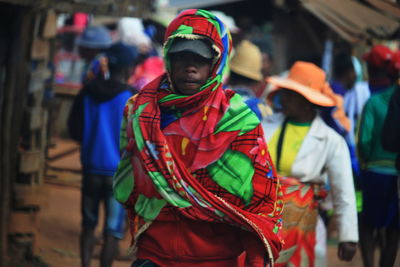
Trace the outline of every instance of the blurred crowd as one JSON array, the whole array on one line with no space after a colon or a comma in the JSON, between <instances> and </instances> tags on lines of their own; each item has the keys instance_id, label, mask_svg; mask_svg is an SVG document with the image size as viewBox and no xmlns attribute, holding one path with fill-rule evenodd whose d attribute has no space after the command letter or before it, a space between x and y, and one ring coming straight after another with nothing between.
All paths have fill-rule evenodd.
<instances>
[{"instance_id":1,"label":"blurred crowd","mask_svg":"<svg viewBox=\"0 0 400 267\"><path fill-rule=\"evenodd\" d=\"M268 150L280 181L284 203L282 235L284 243L275 266L326 266L326 252L327 238L338 239L338 256L341 260L350 261L359 247L365 267L374 266L375 249L379 248L379 266L394 266L400 237L399 209L400 133L400 89L399 85L400 47L395 51L382 44L372 45L360 59L347 51L340 51L332 55L330 79L320 65L298 59L288 70L276 75L271 75L274 55L260 47L243 33L232 18L221 12L211 12L221 20L232 35L233 47L222 83L223 89L235 91L261 122ZM169 21L143 20L136 18L120 18L112 26L91 25L91 18L80 13L68 23L74 30L63 29L75 37L70 47L60 45L56 70L56 83L67 82L66 59L65 54L78 53L80 67L74 79L82 87L74 102L68 122L71 137L81 143L81 159L83 168L82 197L82 231L80 243L82 266L88 266L96 239L93 231L98 223L99 202L105 201L106 216L101 266L110 266L118 251L118 240L124 235L126 211L113 196L113 176L117 170L120 158L120 133L122 113L127 112L125 105L129 99L170 68L167 53L174 53L164 46L164 37ZM207 59L209 53L198 44L196 53Z\"/></svg>"}]
</instances>

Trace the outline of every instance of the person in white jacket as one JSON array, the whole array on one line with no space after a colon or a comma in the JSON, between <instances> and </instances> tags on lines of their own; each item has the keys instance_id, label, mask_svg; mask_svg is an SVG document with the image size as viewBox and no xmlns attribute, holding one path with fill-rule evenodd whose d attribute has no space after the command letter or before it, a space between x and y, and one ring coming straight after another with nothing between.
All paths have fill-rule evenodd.
<instances>
[{"instance_id":1,"label":"person in white jacket","mask_svg":"<svg viewBox=\"0 0 400 267\"><path fill-rule=\"evenodd\" d=\"M312 63L298 61L292 67L287 78L271 77L267 80L276 87L267 95L270 100L277 97L281 105L282 113L277 113L263 120L263 125L271 156L281 177L281 183L284 194L285 206L283 212L283 236L285 243L276 265L281 266L308 266L313 267L315 260L316 227L318 215L318 202L328 194L325 188L329 188L333 201L334 210L338 220L339 243L338 252L339 259L346 261L351 261L357 249L358 237L357 215L352 172L349 151L344 139L332 129L326 125L318 114L318 106L336 106L342 103L341 99L332 92L325 80L325 72ZM336 116L343 116L339 107Z\"/></svg>"}]
</instances>

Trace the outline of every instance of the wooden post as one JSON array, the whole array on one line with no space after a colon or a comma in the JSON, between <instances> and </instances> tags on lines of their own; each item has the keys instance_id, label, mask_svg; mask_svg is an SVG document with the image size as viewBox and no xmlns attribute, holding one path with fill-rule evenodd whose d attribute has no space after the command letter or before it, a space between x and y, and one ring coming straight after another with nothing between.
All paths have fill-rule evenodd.
<instances>
[{"instance_id":1,"label":"wooden post","mask_svg":"<svg viewBox=\"0 0 400 267\"><path fill-rule=\"evenodd\" d=\"M5 47L1 51L5 59L0 63L0 67L7 70L4 83L0 87L4 86L3 95L1 95L1 113L2 129L0 139L0 156L1 160L0 165L0 225L0 262L6 266L8 261L7 255L8 251L8 225L10 220L11 196L11 192L13 181L17 171L17 152L23 110L22 107L26 104L28 75L29 65L29 48L31 44L31 22L32 16L31 9L2 3L0 6L0 25L5 28L0 31L8 33L9 39L4 40Z\"/></svg>"}]
</instances>

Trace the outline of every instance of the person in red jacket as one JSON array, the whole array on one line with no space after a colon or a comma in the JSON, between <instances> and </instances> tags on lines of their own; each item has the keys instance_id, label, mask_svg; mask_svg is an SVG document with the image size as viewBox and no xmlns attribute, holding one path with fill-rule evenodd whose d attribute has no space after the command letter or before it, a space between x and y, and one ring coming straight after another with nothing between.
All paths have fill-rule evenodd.
<instances>
[{"instance_id":1,"label":"person in red jacket","mask_svg":"<svg viewBox=\"0 0 400 267\"><path fill-rule=\"evenodd\" d=\"M229 267L239 266L238 257L246 252L245 265L251 267L272 266L281 249L282 241L280 237L282 205L282 194L273 164L270 158L259 119L234 91L222 88L223 75L226 71L231 45L230 34L221 21L214 15L206 11L192 9L181 12L167 27L164 49L164 58L167 71L142 89L137 96L131 98L126 105L122 125L120 142L122 157L115 177L114 190L116 198L126 206L133 236L133 249L137 251L137 259L132 266Z\"/></svg>"}]
</instances>

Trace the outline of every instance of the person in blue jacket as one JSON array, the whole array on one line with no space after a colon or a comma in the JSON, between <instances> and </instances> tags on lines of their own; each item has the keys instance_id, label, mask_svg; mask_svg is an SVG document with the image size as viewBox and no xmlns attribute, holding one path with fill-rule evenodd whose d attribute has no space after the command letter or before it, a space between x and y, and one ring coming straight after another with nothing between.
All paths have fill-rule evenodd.
<instances>
[{"instance_id":1,"label":"person in blue jacket","mask_svg":"<svg viewBox=\"0 0 400 267\"><path fill-rule=\"evenodd\" d=\"M100 202L104 202L105 211L104 236L104 241L100 258L101 267L110 266L118 251L118 240L123 237L124 229L125 210L114 198L112 189L114 172L116 171L120 159L119 146L119 131L126 101L135 93L135 89L126 84L135 66L139 51L134 47L128 46L118 42L106 50L102 62L101 70L95 78L85 85L75 100L68 121L68 127L72 138L81 143L81 160L83 171L81 212L82 216L82 230L80 238L80 250L82 266L89 266L94 245L96 240L94 232L98 222L98 214Z\"/></svg>"}]
</instances>

